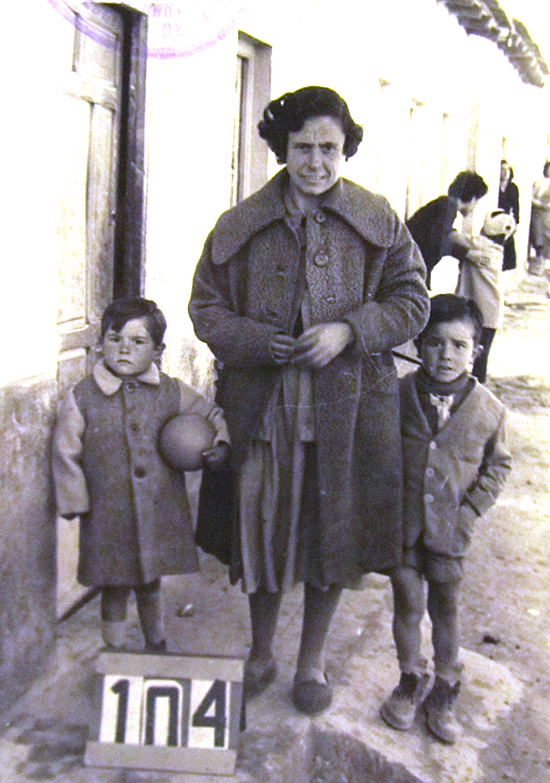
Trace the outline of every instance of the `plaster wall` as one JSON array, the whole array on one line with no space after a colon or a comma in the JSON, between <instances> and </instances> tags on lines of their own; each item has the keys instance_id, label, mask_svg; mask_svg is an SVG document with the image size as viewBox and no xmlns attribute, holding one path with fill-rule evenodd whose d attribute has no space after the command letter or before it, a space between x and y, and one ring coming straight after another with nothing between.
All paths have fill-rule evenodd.
<instances>
[{"instance_id":1,"label":"plaster wall","mask_svg":"<svg viewBox=\"0 0 550 783\"><path fill-rule=\"evenodd\" d=\"M2 249L1 284L4 294L0 317L2 360L0 371L0 602L0 710L8 706L45 665L55 637L55 524L51 502L48 459L50 433L56 401L56 369L57 341L56 318L58 281L56 228L59 204L59 174L62 151L59 142L62 75L71 69L71 27L45 0L29 0L23 13L19 4L9 3L3 9L4 43L2 47L3 103L12 114L2 127L3 153L2 194Z\"/></svg>"}]
</instances>

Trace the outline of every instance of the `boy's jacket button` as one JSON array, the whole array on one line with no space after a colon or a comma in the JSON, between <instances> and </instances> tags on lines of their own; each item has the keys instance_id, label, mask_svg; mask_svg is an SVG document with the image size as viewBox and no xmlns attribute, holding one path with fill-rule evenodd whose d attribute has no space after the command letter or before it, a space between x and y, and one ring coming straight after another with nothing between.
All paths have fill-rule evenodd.
<instances>
[{"instance_id":1,"label":"boy's jacket button","mask_svg":"<svg viewBox=\"0 0 550 783\"><path fill-rule=\"evenodd\" d=\"M136 478L141 478L145 477L147 473L146 469L142 466L136 466L133 471Z\"/></svg>"}]
</instances>

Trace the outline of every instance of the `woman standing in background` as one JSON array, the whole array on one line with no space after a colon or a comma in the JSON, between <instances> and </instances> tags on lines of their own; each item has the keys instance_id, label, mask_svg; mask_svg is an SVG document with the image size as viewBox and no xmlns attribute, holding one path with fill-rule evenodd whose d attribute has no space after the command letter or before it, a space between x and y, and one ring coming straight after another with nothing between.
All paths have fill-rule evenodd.
<instances>
[{"instance_id":1,"label":"woman standing in background","mask_svg":"<svg viewBox=\"0 0 550 783\"><path fill-rule=\"evenodd\" d=\"M513 180L514 174L512 167L506 160L502 160L500 168L500 181L498 203L498 207L514 217L517 226L519 222L519 191L517 186ZM503 271L507 271L515 269L517 265L517 258L514 235L512 235L506 242L504 246L503 262L502 267Z\"/></svg>"}]
</instances>

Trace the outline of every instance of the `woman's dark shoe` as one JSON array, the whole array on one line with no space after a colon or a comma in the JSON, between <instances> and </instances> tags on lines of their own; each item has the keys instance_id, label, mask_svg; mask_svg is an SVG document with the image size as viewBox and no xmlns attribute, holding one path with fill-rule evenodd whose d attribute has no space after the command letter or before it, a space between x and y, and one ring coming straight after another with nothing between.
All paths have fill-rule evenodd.
<instances>
[{"instance_id":1,"label":"woman's dark shoe","mask_svg":"<svg viewBox=\"0 0 550 783\"><path fill-rule=\"evenodd\" d=\"M292 701L297 710L309 715L314 715L323 711L329 707L332 702L333 692L325 673L325 684L313 679L307 680L298 680L295 678L292 690Z\"/></svg>"},{"instance_id":2,"label":"woman's dark shoe","mask_svg":"<svg viewBox=\"0 0 550 783\"><path fill-rule=\"evenodd\" d=\"M260 694L275 680L277 673L277 665L275 659L272 657L266 661L260 659L248 658L244 665L243 681L244 695L247 699L251 698Z\"/></svg>"}]
</instances>

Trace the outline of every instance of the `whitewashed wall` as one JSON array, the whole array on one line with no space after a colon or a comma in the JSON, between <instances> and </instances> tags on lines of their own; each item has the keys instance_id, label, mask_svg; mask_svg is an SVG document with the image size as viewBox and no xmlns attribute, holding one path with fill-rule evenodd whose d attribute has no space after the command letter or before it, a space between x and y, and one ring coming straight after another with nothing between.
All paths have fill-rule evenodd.
<instances>
[{"instance_id":1,"label":"whitewashed wall","mask_svg":"<svg viewBox=\"0 0 550 783\"><path fill-rule=\"evenodd\" d=\"M407 184L409 180L409 212L443 192L458 170L474 165L490 185L490 193L480 206L471 229L478 230L484 211L496 205L503 136L522 196L523 218L518 237L518 247L525 255L531 183L540 170L545 154L546 135L550 127L541 89L526 86L498 48L481 38L467 36L455 19L435 0L391 0L358 4L353 0L281 0L277 6L250 2L248 10L239 20L237 28L272 46L272 96L310 84L330 85L345 97L356 120L365 126L365 139L357 155L346 164L344 175L387 196L400 214L405 214ZM233 84L238 29L207 51L166 61L150 60L148 80L150 135L146 293L164 306L169 322L167 369L203 386L208 380L209 354L194 338L186 312L193 271L205 238L220 212L229 206L230 164L233 112ZM417 107L412 125L409 112L413 100ZM270 175L278 166L270 156Z\"/></svg>"}]
</instances>

